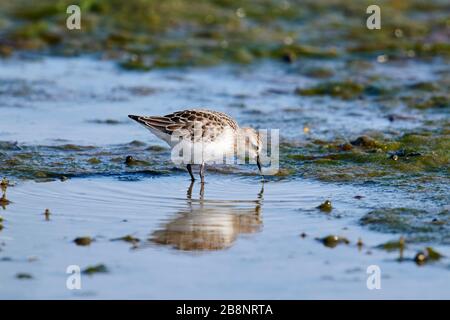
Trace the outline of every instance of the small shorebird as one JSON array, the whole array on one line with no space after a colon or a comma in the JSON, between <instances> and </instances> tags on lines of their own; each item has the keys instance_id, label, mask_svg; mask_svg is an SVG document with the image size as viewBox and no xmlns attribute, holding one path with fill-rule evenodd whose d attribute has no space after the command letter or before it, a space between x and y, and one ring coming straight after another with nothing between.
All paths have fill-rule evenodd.
<instances>
[{"instance_id":1,"label":"small shorebird","mask_svg":"<svg viewBox=\"0 0 450 320\"><path fill-rule=\"evenodd\" d=\"M176 112L163 116L145 116L129 115L128 117L138 122L158 137L166 142L173 150L176 146L184 151L196 151L201 150L200 155L184 162L193 182L195 180L192 170L192 165L196 164L200 165L200 173L201 182L204 182L205 164L224 160L224 155L237 155L237 141L240 139L248 140L248 144L245 145L250 159L255 160L261 173L260 154L261 142L258 132L252 128L240 128L234 119L223 113L215 111L200 109L191 109Z\"/></svg>"}]
</instances>

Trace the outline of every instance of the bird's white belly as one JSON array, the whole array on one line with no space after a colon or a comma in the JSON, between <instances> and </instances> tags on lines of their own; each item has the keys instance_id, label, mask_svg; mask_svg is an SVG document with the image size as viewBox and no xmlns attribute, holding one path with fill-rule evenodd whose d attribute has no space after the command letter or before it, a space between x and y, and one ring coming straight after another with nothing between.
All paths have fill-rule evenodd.
<instances>
[{"instance_id":1,"label":"bird's white belly","mask_svg":"<svg viewBox=\"0 0 450 320\"><path fill-rule=\"evenodd\" d=\"M213 140L206 140L194 142L188 139L184 139L172 146L172 160L176 163L190 164L215 163L223 163L227 157L232 157L234 153L235 136L232 130L225 130L222 134L218 136Z\"/></svg>"}]
</instances>

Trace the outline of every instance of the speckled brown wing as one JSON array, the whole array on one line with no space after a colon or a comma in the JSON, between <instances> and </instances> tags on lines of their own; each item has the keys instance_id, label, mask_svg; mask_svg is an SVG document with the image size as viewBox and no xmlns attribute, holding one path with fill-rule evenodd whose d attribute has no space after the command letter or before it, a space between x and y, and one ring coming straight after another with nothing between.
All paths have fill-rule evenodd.
<instances>
[{"instance_id":1,"label":"speckled brown wing","mask_svg":"<svg viewBox=\"0 0 450 320\"><path fill-rule=\"evenodd\" d=\"M191 109L189 110L178 111L164 116L152 116L148 117L138 116L129 116L133 119L144 125L161 132L170 136L175 133L193 141L199 139L200 137L207 140L212 140L222 133L227 127L237 130L238 126L236 122L226 114L220 112L200 109Z\"/></svg>"},{"instance_id":2,"label":"speckled brown wing","mask_svg":"<svg viewBox=\"0 0 450 320\"><path fill-rule=\"evenodd\" d=\"M197 121L199 122L203 122L207 125L218 126L222 127L228 126L232 128L233 130L237 130L238 126L237 124L231 117L224 113L216 111L203 109L189 109L191 110L186 110L175 112L171 114L165 115L164 118L168 118L174 121L188 122L193 122Z\"/></svg>"}]
</instances>

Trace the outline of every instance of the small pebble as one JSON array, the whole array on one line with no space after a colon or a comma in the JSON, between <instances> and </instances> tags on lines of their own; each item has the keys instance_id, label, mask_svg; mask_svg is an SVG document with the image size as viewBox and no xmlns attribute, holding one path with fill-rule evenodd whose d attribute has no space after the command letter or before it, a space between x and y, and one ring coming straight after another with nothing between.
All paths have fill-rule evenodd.
<instances>
[{"instance_id":1,"label":"small pebble","mask_svg":"<svg viewBox=\"0 0 450 320\"><path fill-rule=\"evenodd\" d=\"M31 279L33 278L31 274L25 273L17 273L16 276L17 279L21 279L22 280L27 279Z\"/></svg>"},{"instance_id":2,"label":"small pebble","mask_svg":"<svg viewBox=\"0 0 450 320\"><path fill-rule=\"evenodd\" d=\"M361 238L359 238L357 244L357 246L361 248L364 244Z\"/></svg>"},{"instance_id":3,"label":"small pebble","mask_svg":"<svg viewBox=\"0 0 450 320\"><path fill-rule=\"evenodd\" d=\"M427 258L424 252L418 252L415 257L414 260L418 265L422 265L426 262Z\"/></svg>"},{"instance_id":4,"label":"small pebble","mask_svg":"<svg viewBox=\"0 0 450 320\"><path fill-rule=\"evenodd\" d=\"M127 156L125 160L125 164L128 164L129 165L134 163L135 161L133 157L131 156Z\"/></svg>"},{"instance_id":5,"label":"small pebble","mask_svg":"<svg viewBox=\"0 0 450 320\"><path fill-rule=\"evenodd\" d=\"M91 244L92 242L92 238L88 237L78 237L73 240L77 245L82 246L87 246Z\"/></svg>"},{"instance_id":6,"label":"small pebble","mask_svg":"<svg viewBox=\"0 0 450 320\"><path fill-rule=\"evenodd\" d=\"M348 239L334 235L330 235L318 240L320 241L326 246L332 248L336 247L337 245L342 243L347 244L349 244L350 243Z\"/></svg>"},{"instance_id":7,"label":"small pebble","mask_svg":"<svg viewBox=\"0 0 450 320\"><path fill-rule=\"evenodd\" d=\"M318 206L316 207L322 211L326 212L330 212L332 209L332 205L330 200L327 200Z\"/></svg>"}]
</instances>

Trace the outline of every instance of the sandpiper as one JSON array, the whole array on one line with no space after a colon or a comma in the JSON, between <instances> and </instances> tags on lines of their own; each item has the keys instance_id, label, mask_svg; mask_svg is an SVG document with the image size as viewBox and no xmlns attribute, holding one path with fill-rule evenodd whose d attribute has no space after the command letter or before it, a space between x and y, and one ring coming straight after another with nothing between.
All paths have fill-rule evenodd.
<instances>
[{"instance_id":1,"label":"sandpiper","mask_svg":"<svg viewBox=\"0 0 450 320\"><path fill-rule=\"evenodd\" d=\"M163 116L145 116L129 115L128 117L138 122L158 137L166 142L171 147L172 152L175 147L183 150L195 150L196 156L201 149L200 156L189 157L189 160L184 162L193 182L195 178L192 171L192 165L196 164L200 165L200 169L199 174L202 182L204 182L205 164L213 162L223 161L225 155L237 155L237 145L238 141L247 141L245 145L246 150L249 159L255 160L261 173L260 153L261 149L261 141L258 132L252 128L240 128L235 120L229 116L221 112L202 109L190 109L188 110L179 111Z\"/></svg>"}]
</instances>

